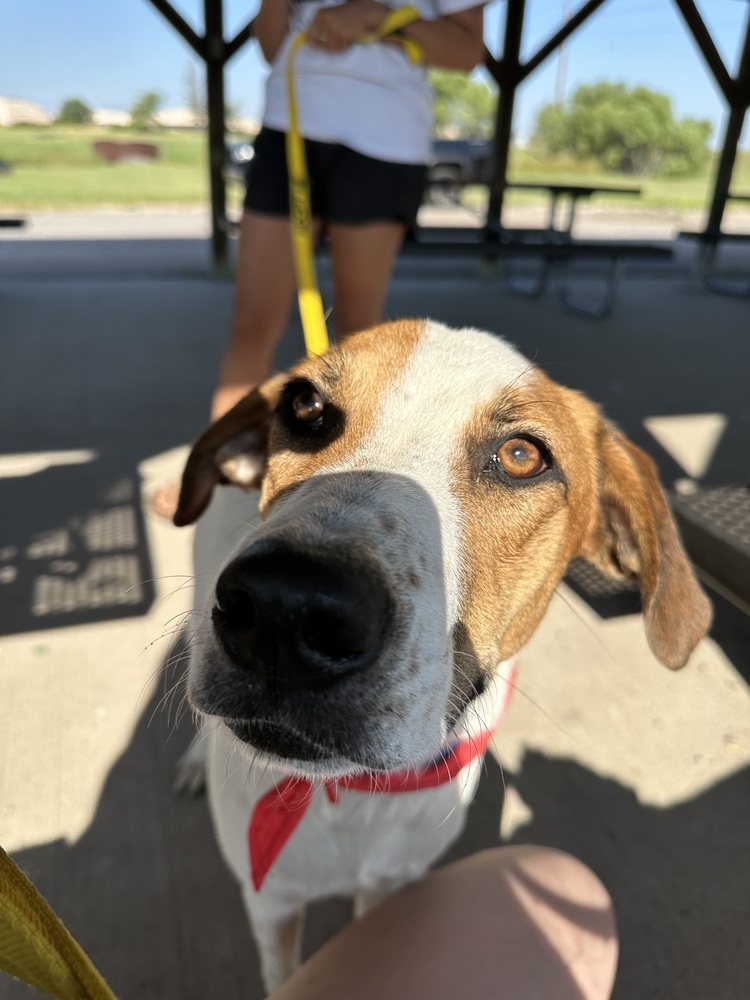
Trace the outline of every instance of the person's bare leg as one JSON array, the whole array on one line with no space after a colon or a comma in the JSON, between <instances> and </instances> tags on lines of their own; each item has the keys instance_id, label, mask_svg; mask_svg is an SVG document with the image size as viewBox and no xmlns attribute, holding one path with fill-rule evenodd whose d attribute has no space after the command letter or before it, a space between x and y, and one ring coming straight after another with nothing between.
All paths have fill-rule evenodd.
<instances>
[{"instance_id":1,"label":"person's bare leg","mask_svg":"<svg viewBox=\"0 0 750 1000\"><path fill-rule=\"evenodd\" d=\"M273 994L273 1000L380 1000L384 997L407 997L411 1000L481 1000L494 996L501 1000L605 1000L610 996L616 969L618 946L612 902L604 887L585 865L563 852L534 847L506 847L480 853L439 870L389 898L333 938Z\"/></svg>"},{"instance_id":2,"label":"person's bare leg","mask_svg":"<svg viewBox=\"0 0 750 1000\"><path fill-rule=\"evenodd\" d=\"M230 336L221 362L217 385L212 399L211 420L217 420L256 385L267 378L270 373L275 349L286 327L296 286L289 218L245 212L241 221L235 284L233 316ZM148 509L162 517L171 518L177 506L180 484L171 482L160 487L149 498ZM319 220L314 220L314 233L316 240L321 227Z\"/></svg>"},{"instance_id":3,"label":"person's bare leg","mask_svg":"<svg viewBox=\"0 0 750 1000\"><path fill-rule=\"evenodd\" d=\"M287 324L296 285L289 219L245 211L241 223L235 285L234 308L230 336L220 367L218 382L213 398L211 418L217 420L254 387L270 375L275 350ZM321 223L314 221L315 233L319 232Z\"/></svg>"},{"instance_id":4,"label":"person's bare leg","mask_svg":"<svg viewBox=\"0 0 750 1000\"><path fill-rule=\"evenodd\" d=\"M383 308L394 263L405 234L405 226L397 222L379 222L359 225L329 224L329 235L331 244L334 293L334 320L337 336L341 338L382 321Z\"/></svg>"}]
</instances>

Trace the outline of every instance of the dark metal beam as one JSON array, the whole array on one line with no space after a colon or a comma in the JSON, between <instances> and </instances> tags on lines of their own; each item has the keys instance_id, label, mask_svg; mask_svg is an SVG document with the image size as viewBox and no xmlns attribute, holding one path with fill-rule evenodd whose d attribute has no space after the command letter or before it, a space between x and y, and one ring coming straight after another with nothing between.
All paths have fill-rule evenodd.
<instances>
[{"instance_id":1,"label":"dark metal beam","mask_svg":"<svg viewBox=\"0 0 750 1000\"><path fill-rule=\"evenodd\" d=\"M571 16L555 35L550 38L521 68L521 79L523 80L535 70L575 31L607 0L589 0L575 14Z\"/></svg>"},{"instance_id":2,"label":"dark metal beam","mask_svg":"<svg viewBox=\"0 0 750 1000\"><path fill-rule=\"evenodd\" d=\"M168 0L147 0L189 44L205 63L208 122L209 173L212 229L211 242L214 267L219 271L225 270L227 262L227 242L226 194L224 176L225 154L225 108L224 65L253 36L253 20L249 21L230 42L225 42L223 22L223 0L204 0L205 36L200 36L174 8Z\"/></svg>"},{"instance_id":3,"label":"dark metal beam","mask_svg":"<svg viewBox=\"0 0 750 1000\"><path fill-rule=\"evenodd\" d=\"M148 0L157 11L170 23L201 58L205 60L205 39L199 35L195 31L188 23L172 6L167 0Z\"/></svg>"},{"instance_id":4,"label":"dark metal beam","mask_svg":"<svg viewBox=\"0 0 750 1000\"><path fill-rule=\"evenodd\" d=\"M487 232L490 233L502 226L502 212L511 142L516 89L520 80L520 53L526 0L506 0L506 14L503 59L503 80L498 97L491 169L490 193L486 224Z\"/></svg>"},{"instance_id":5,"label":"dark metal beam","mask_svg":"<svg viewBox=\"0 0 750 1000\"><path fill-rule=\"evenodd\" d=\"M746 29L739 69L737 77L733 84L735 98L732 102L728 119L726 124L721 154L717 168L711 205L705 232L714 237L720 233L723 216L730 188L737 150L750 101L750 11L747 16Z\"/></svg>"},{"instance_id":6,"label":"dark metal beam","mask_svg":"<svg viewBox=\"0 0 750 1000\"><path fill-rule=\"evenodd\" d=\"M505 77L504 66L502 60L497 60L485 45L484 66L493 78L498 87L502 87Z\"/></svg>"},{"instance_id":7,"label":"dark metal beam","mask_svg":"<svg viewBox=\"0 0 750 1000\"><path fill-rule=\"evenodd\" d=\"M236 34L234 38L225 45L225 62L229 60L241 48L254 36L254 19L252 19Z\"/></svg>"},{"instance_id":8,"label":"dark metal beam","mask_svg":"<svg viewBox=\"0 0 750 1000\"><path fill-rule=\"evenodd\" d=\"M211 239L213 263L218 271L224 270L227 262L227 236L226 197L224 177L225 147L225 115L224 64L226 56L223 29L223 0L204 0L206 80L208 120L208 139L212 234Z\"/></svg>"},{"instance_id":9,"label":"dark metal beam","mask_svg":"<svg viewBox=\"0 0 750 1000\"><path fill-rule=\"evenodd\" d=\"M730 106L734 103L735 82L728 71L699 12L694 0L673 0L699 48L712 74Z\"/></svg>"}]
</instances>

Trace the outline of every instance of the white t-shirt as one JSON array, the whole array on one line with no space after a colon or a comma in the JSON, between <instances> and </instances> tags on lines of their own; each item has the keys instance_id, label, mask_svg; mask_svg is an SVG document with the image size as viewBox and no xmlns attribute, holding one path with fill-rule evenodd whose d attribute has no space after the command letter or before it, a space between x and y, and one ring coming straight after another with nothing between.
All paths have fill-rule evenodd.
<instances>
[{"instance_id":1,"label":"white t-shirt","mask_svg":"<svg viewBox=\"0 0 750 1000\"><path fill-rule=\"evenodd\" d=\"M300 130L306 138L342 144L366 155L387 161L405 163L425 163L429 161L432 130L432 96L424 67L411 64L399 46L388 43L355 44L341 53L331 53L306 45L299 50L295 62L295 78ZM320 1L291 3L290 29L273 63L266 87L266 107L263 123L270 128L286 132L288 125L285 70L288 50L292 39L299 31L307 28L321 7L336 6L341 0ZM483 0L410 0L426 21L478 6ZM397 7L403 4L395 0L389 6Z\"/></svg>"}]
</instances>

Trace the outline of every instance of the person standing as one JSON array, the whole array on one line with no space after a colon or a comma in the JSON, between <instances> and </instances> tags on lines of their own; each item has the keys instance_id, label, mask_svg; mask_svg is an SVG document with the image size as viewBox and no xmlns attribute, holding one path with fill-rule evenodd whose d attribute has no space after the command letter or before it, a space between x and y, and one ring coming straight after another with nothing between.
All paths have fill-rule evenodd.
<instances>
[{"instance_id":1,"label":"person standing","mask_svg":"<svg viewBox=\"0 0 750 1000\"><path fill-rule=\"evenodd\" d=\"M474 0L414 0L421 18L400 33L420 45L425 64L413 65L395 38L361 45L356 39L377 29L393 8L376 0L291 0L263 0L253 26L264 57L271 64L262 129L255 142L240 230L232 325L212 403L212 419L217 419L271 372L274 352L288 321L296 285L290 230L285 145L288 116L285 71L291 41L300 30L307 30L308 42L296 55L295 74L300 130L305 137L315 240L326 227L332 255L334 325L338 338L380 322L393 265L408 228L414 224L424 190L432 140L432 97L425 66L471 71L483 58L483 7Z\"/></svg>"}]
</instances>

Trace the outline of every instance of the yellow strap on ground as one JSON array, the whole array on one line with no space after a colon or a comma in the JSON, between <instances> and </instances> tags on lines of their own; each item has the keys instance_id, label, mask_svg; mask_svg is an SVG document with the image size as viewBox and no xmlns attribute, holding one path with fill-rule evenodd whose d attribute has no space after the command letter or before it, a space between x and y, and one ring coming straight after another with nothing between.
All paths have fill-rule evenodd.
<instances>
[{"instance_id":1,"label":"yellow strap on ground","mask_svg":"<svg viewBox=\"0 0 750 1000\"><path fill-rule=\"evenodd\" d=\"M295 88L294 71L296 55L307 39L306 32L301 32L292 41L287 57L286 73L289 125L286 135L286 151L289 180L289 195L293 250L298 288L298 301L307 353L312 356L324 353L328 348L329 342L323 306L318 286L315 265L309 180L306 162L304 140L300 132ZM378 29L361 37L358 41L364 43L376 42L399 31L408 24L420 19L420 13L413 7L407 6L392 11L386 16ZM409 60L415 63L423 62L423 51L415 41L401 37L400 41Z\"/></svg>"},{"instance_id":2,"label":"yellow strap on ground","mask_svg":"<svg viewBox=\"0 0 750 1000\"><path fill-rule=\"evenodd\" d=\"M94 965L38 891L0 847L0 970L23 981L56 1000L117 1000Z\"/></svg>"}]
</instances>

